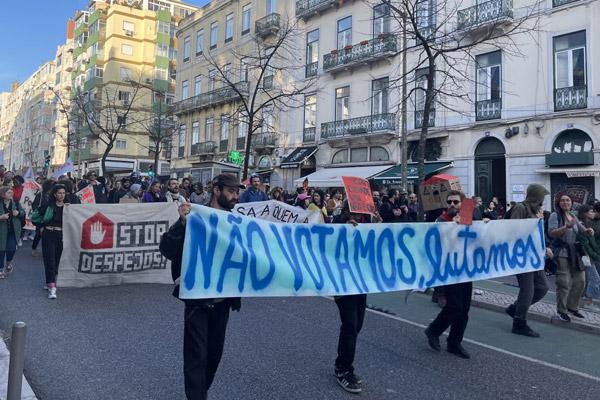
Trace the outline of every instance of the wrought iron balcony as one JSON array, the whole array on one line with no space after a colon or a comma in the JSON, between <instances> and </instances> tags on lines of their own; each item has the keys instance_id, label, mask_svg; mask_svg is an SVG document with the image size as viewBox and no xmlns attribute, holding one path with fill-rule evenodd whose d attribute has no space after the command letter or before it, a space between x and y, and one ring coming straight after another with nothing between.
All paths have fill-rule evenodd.
<instances>
[{"instance_id":1,"label":"wrought iron balcony","mask_svg":"<svg viewBox=\"0 0 600 400\"><path fill-rule=\"evenodd\" d=\"M476 101L476 121L482 121L496 119L500 119L502 106L501 99L489 99L491 100Z\"/></svg>"},{"instance_id":2,"label":"wrought iron balcony","mask_svg":"<svg viewBox=\"0 0 600 400\"><path fill-rule=\"evenodd\" d=\"M213 141L207 141L200 143L192 144L191 149L191 155L201 155L212 154L214 153L216 148L217 148L217 144Z\"/></svg>"},{"instance_id":3,"label":"wrought iron balcony","mask_svg":"<svg viewBox=\"0 0 600 400\"><path fill-rule=\"evenodd\" d=\"M255 22L255 31L256 35L262 38L265 38L278 32L280 28L280 14L276 13L272 13L259 19Z\"/></svg>"},{"instance_id":4,"label":"wrought iron balcony","mask_svg":"<svg viewBox=\"0 0 600 400\"><path fill-rule=\"evenodd\" d=\"M200 94L195 96L178 102L174 104L174 112L179 115L187 112L191 112L214 106L239 100L239 94L231 87L227 86L209 92ZM243 96L248 96L249 82L236 82L236 87Z\"/></svg>"},{"instance_id":5,"label":"wrought iron balcony","mask_svg":"<svg viewBox=\"0 0 600 400\"><path fill-rule=\"evenodd\" d=\"M334 72L345 69L350 69L364 63L368 63L376 61L380 59L392 56L397 52L397 43L396 38L392 35L383 35L373 39L364 41L354 45L346 46L344 49L334 50L329 54L324 55L323 62L323 71Z\"/></svg>"},{"instance_id":6,"label":"wrought iron balcony","mask_svg":"<svg viewBox=\"0 0 600 400\"><path fill-rule=\"evenodd\" d=\"M275 147L276 145L277 136L272 133L261 133L254 135L251 139L251 147L255 149L259 149Z\"/></svg>"},{"instance_id":7,"label":"wrought iron balcony","mask_svg":"<svg viewBox=\"0 0 600 400\"><path fill-rule=\"evenodd\" d=\"M423 124L424 112L423 110L417 110L419 111L415 111L415 129L419 129L422 128ZM429 115L428 127L434 127L435 125L435 110L431 108Z\"/></svg>"},{"instance_id":8,"label":"wrought iron balcony","mask_svg":"<svg viewBox=\"0 0 600 400\"><path fill-rule=\"evenodd\" d=\"M587 86L578 86L576 87L568 87L556 89L554 91L554 107L555 111L560 111L587 108Z\"/></svg>"},{"instance_id":9,"label":"wrought iron balcony","mask_svg":"<svg viewBox=\"0 0 600 400\"><path fill-rule=\"evenodd\" d=\"M341 2L338 0L297 0L296 3L296 17L301 18L305 20L327 9L336 6Z\"/></svg>"},{"instance_id":10,"label":"wrought iron balcony","mask_svg":"<svg viewBox=\"0 0 600 400\"><path fill-rule=\"evenodd\" d=\"M558 7L567 4L572 3L579 0L553 0L553 7Z\"/></svg>"},{"instance_id":11,"label":"wrought iron balcony","mask_svg":"<svg viewBox=\"0 0 600 400\"><path fill-rule=\"evenodd\" d=\"M513 13L513 9L512 0L490 0L462 10L458 11L457 16L458 20L457 27L460 30L471 30L481 26L506 20L512 19Z\"/></svg>"},{"instance_id":12,"label":"wrought iron balcony","mask_svg":"<svg viewBox=\"0 0 600 400\"><path fill-rule=\"evenodd\" d=\"M312 63L306 64L305 69L305 77L307 78L316 76L318 72L318 62L314 62Z\"/></svg>"},{"instance_id":13,"label":"wrought iron balcony","mask_svg":"<svg viewBox=\"0 0 600 400\"><path fill-rule=\"evenodd\" d=\"M365 116L357 118L322 123L321 128L321 139L331 139L361 135L368 135L395 131L395 115L390 113Z\"/></svg>"},{"instance_id":14,"label":"wrought iron balcony","mask_svg":"<svg viewBox=\"0 0 600 400\"><path fill-rule=\"evenodd\" d=\"M315 141L316 133L316 127L305 127L303 133L303 142L313 142Z\"/></svg>"}]
</instances>

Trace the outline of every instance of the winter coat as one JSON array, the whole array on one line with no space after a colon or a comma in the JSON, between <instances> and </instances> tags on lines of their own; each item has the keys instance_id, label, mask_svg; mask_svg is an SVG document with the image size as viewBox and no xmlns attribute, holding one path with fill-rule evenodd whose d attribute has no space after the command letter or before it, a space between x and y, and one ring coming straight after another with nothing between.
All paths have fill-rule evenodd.
<instances>
[{"instance_id":1,"label":"winter coat","mask_svg":"<svg viewBox=\"0 0 600 400\"><path fill-rule=\"evenodd\" d=\"M0 251L6 251L6 247L8 235L8 225L9 221L12 222L16 239L20 238L21 234L21 218L25 217L25 212L18 201L11 201L9 208L11 212L16 210L20 213L17 217L13 216L8 220L0 220Z\"/></svg>"}]
</instances>

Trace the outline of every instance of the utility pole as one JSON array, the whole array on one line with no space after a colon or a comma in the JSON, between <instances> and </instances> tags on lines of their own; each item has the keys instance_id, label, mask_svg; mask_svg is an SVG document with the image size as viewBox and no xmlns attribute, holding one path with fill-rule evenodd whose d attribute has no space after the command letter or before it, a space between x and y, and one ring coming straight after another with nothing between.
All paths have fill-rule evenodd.
<instances>
[{"instance_id":1,"label":"utility pole","mask_svg":"<svg viewBox=\"0 0 600 400\"><path fill-rule=\"evenodd\" d=\"M407 30L406 26L407 20L406 15L404 12L402 15L402 73L402 100L401 111L402 115L401 138L401 179L403 192L406 192L408 187L408 156L407 121L407 99L406 95L407 91Z\"/></svg>"}]
</instances>

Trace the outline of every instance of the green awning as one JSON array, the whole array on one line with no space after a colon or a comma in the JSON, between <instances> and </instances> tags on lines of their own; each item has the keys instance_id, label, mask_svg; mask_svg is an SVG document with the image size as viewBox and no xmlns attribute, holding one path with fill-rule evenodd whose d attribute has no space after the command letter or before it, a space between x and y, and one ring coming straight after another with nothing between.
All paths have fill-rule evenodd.
<instances>
[{"instance_id":1,"label":"green awning","mask_svg":"<svg viewBox=\"0 0 600 400\"><path fill-rule=\"evenodd\" d=\"M372 178L377 184L386 185L397 185L401 184L402 174L402 167L400 164L391 168ZM424 166L425 178L438 172L453 166L453 163L449 162L426 162ZM413 181L418 180L418 163L409 163L408 166L407 177L409 181Z\"/></svg>"}]
</instances>

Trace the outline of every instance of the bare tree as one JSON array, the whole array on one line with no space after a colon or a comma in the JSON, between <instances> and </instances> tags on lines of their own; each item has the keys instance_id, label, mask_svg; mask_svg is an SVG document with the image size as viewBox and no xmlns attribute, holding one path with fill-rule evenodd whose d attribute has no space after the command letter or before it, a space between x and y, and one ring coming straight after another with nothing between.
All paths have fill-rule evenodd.
<instances>
[{"instance_id":1,"label":"bare tree","mask_svg":"<svg viewBox=\"0 0 600 400\"><path fill-rule=\"evenodd\" d=\"M228 59L228 67L217 57L209 53L204 56L210 69L215 70L215 76L208 77L234 93L235 100L238 105L236 114L231 116L231 120L247 126L246 133L245 154L242 175L242 180L247 179L253 136L260 131L273 131L273 116L279 116L286 111L303 106L304 96L314 89L316 81L314 77L305 79L305 63L297 56L303 52L304 31L299 28L298 21L288 21L284 18L276 23L267 21L268 34L262 34L259 28L250 42L232 50Z\"/></svg>"},{"instance_id":2,"label":"bare tree","mask_svg":"<svg viewBox=\"0 0 600 400\"><path fill-rule=\"evenodd\" d=\"M94 137L104 144L100 165L101 169L100 174L104 174L106 170L106 160L114 147L120 134L131 131L131 127L138 122L147 119L148 109L138 104L138 97L143 86L124 82L100 86L96 98L91 98L88 92L74 95L71 100L71 106L77 114L77 120L89 130Z\"/></svg>"},{"instance_id":3,"label":"bare tree","mask_svg":"<svg viewBox=\"0 0 600 400\"><path fill-rule=\"evenodd\" d=\"M474 104L475 100L472 88L475 81L471 66L476 65L476 53L483 47L500 50L512 57L522 57L517 40L535 41L531 33L537 29L539 6L538 0L517 10L513 10L512 0L491 0L468 7L458 0L381 0L389 9L390 15L399 28L394 34L402 37L405 46L402 50L402 56L406 58L405 66L390 84L403 88L401 98L404 110L411 99L418 96L421 101L418 119L421 123L418 145L418 174L420 182L425 178L424 168L426 141L430 125L429 121L435 110L445 110L466 115L466 110L459 110L462 103ZM407 157L403 157L403 172L407 169ZM421 210L420 219L424 218Z\"/></svg>"}]
</instances>

